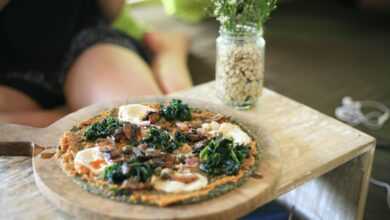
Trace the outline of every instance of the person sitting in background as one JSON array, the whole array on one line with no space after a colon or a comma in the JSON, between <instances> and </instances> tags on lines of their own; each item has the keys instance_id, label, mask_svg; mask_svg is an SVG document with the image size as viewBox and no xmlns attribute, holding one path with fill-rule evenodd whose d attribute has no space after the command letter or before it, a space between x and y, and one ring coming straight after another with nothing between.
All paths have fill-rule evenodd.
<instances>
[{"instance_id":1,"label":"person sitting in background","mask_svg":"<svg viewBox=\"0 0 390 220\"><path fill-rule=\"evenodd\" d=\"M60 0L56 1L48 0L0 0L0 123L16 123L39 127L46 126L68 113L94 103L137 96L160 95L190 88L192 84L186 62L189 43L185 35L177 33L169 33L153 32L145 34L141 43L123 33L111 28L111 24L120 13L124 4L124 0Z\"/></svg>"}]
</instances>

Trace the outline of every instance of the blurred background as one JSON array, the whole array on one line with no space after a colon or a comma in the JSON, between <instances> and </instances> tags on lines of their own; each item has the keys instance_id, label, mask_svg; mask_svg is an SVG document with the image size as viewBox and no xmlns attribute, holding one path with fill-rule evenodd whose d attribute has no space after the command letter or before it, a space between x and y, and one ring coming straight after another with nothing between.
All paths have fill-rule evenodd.
<instances>
[{"instance_id":1,"label":"blurred background","mask_svg":"<svg viewBox=\"0 0 390 220\"><path fill-rule=\"evenodd\" d=\"M341 103L342 97L349 96L356 100L373 100L383 103L390 108L390 0L279 0L279 5L264 28L264 36L267 45L266 52L265 83L266 87L311 107L334 118L335 110ZM192 42L188 62L193 80L195 85L211 81L215 78L215 41L218 34L219 25L214 18L207 17L207 11L211 0L127 0L127 4L121 15L114 23L115 27L140 40L146 31L164 31L183 32L190 36ZM376 179L390 183L390 120L380 129L374 130L361 126L357 128L377 138L379 144L376 150L372 176ZM386 202L386 189L370 185L365 215L365 219L372 220L390 219L390 209ZM11 1L3 0L0 4L4 5Z\"/></svg>"},{"instance_id":2,"label":"blurred background","mask_svg":"<svg viewBox=\"0 0 390 220\"><path fill-rule=\"evenodd\" d=\"M270 21L266 24L265 37L267 42L266 83L267 87L334 117L335 108L340 105L343 96L350 96L357 100L376 100L390 107L390 0L287 0L280 2L278 9L274 12ZM129 0L128 12L143 28L160 30L179 31L188 33L192 40L192 45L189 63L193 79L197 85L214 79L215 51L215 39L218 33L218 23L211 18L204 17L202 13L204 6L197 8L193 6L183 4L197 1L185 1L163 0L164 6L153 1L145 1ZM358 128L378 138L381 143L376 152L373 173L373 177L390 183L390 146L386 139L390 139L390 121L380 130L369 130L363 127ZM390 211L386 203L386 191L371 184L369 192L365 220L390 219ZM198 1L203 2L207 5L207 0Z\"/></svg>"}]
</instances>

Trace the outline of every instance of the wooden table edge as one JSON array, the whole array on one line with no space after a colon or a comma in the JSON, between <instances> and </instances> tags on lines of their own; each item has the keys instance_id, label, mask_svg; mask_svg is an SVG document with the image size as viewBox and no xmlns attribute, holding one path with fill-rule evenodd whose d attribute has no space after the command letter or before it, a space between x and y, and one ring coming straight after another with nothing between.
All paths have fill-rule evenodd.
<instances>
[{"instance_id":1,"label":"wooden table edge","mask_svg":"<svg viewBox=\"0 0 390 220\"><path fill-rule=\"evenodd\" d=\"M330 161L325 165L316 169L312 170L309 174L304 177L299 179L300 180L295 180L289 183L284 185L280 185L276 186L276 188L275 192L276 192L278 196L280 196L294 189L311 180L324 175L330 172L336 168L350 161L355 158L360 156L371 151L371 150L375 150L376 142L375 140L363 145L357 149L354 150L350 152L342 157L335 158L334 160Z\"/></svg>"}]
</instances>

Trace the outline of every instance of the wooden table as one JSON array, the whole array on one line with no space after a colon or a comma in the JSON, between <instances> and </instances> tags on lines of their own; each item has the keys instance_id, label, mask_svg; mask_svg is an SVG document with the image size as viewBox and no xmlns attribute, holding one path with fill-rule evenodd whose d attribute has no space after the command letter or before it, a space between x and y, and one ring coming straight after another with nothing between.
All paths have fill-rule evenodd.
<instances>
[{"instance_id":1,"label":"wooden table","mask_svg":"<svg viewBox=\"0 0 390 220\"><path fill-rule=\"evenodd\" d=\"M279 198L279 200L311 219L324 219L337 220L362 219L364 210L375 145L375 140L371 137L336 120L269 90L265 90L256 108L246 113L249 117L253 117L253 121L261 124L279 145L281 150L281 160L283 164L282 175L277 185L276 190L270 200ZM23 219L68 219L67 215L57 210L42 197L35 186L32 175L31 160L27 158L20 158L0 157L0 219L11 217ZM208 83L176 95L208 100L214 102L219 102L215 97L213 83Z\"/></svg>"}]
</instances>

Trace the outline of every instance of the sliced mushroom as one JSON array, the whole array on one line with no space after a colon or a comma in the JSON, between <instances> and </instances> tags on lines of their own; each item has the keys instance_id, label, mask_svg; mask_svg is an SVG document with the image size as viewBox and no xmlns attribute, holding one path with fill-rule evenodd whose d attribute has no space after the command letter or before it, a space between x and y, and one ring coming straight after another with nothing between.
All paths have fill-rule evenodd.
<instances>
[{"instance_id":1,"label":"sliced mushroom","mask_svg":"<svg viewBox=\"0 0 390 220\"><path fill-rule=\"evenodd\" d=\"M133 154L135 158L141 159L145 157L145 154L143 150L138 147L136 147L132 149Z\"/></svg>"},{"instance_id":2,"label":"sliced mushroom","mask_svg":"<svg viewBox=\"0 0 390 220\"><path fill-rule=\"evenodd\" d=\"M140 136L141 136L140 132L141 132L139 127L137 125L129 123L124 123L123 126L122 131L123 129L123 134L128 140L132 141L136 141L136 142L140 141L139 135Z\"/></svg>"},{"instance_id":3,"label":"sliced mushroom","mask_svg":"<svg viewBox=\"0 0 390 220\"><path fill-rule=\"evenodd\" d=\"M176 156L169 154L167 154L162 157L162 158L164 161L164 167L168 168L172 168L175 164L176 160Z\"/></svg>"},{"instance_id":4,"label":"sliced mushroom","mask_svg":"<svg viewBox=\"0 0 390 220\"><path fill-rule=\"evenodd\" d=\"M151 163L157 167L161 167L160 168L164 166L165 163L163 159L159 157L155 157L157 158L152 158L150 161Z\"/></svg>"},{"instance_id":5,"label":"sliced mushroom","mask_svg":"<svg viewBox=\"0 0 390 220\"><path fill-rule=\"evenodd\" d=\"M125 138L123 131L123 128L117 128L114 132L112 136L114 137L115 141L120 141L120 140Z\"/></svg>"},{"instance_id":6,"label":"sliced mushroom","mask_svg":"<svg viewBox=\"0 0 390 220\"><path fill-rule=\"evenodd\" d=\"M157 157L161 156L161 151L157 149L149 148L148 148L143 152L145 152L145 156L148 157Z\"/></svg>"},{"instance_id":7,"label":"sliced mushroom","mask_svg":"<svg viewBox=\"0 0 390 220\"><path fill-rule=\"evenodd\" d=\"M177 128L181 131L187 132L190 128L189 124L186 122L176 122L176 124Z\"/></svg>"},{"instance_id":8,"label":"sliced mushroom","mask_svg":"<svg viewBox=\"0 0 390 220\"><path fill-rule=\"evenodd\" d=\"M194 129L200 128L202 125L202 121L200 120L195 120L190 123L190 127Z\"/></svg>"},{"instance_id":9,"label":"sliced mushroom","mask_svg":"<svg viewBox=\"0 0 390 220\"><path fill-rule=\"evenodd\" d=\"M165 168L163 169L162 169L160 173L160 177L163 179L167 179L170 178L171 174L172 176L173 170L169 168Z\"/></svg>"},{"instance_id":10,"label":"sliced mushroom","mask_svg":"<svg viewBox=\"0 0 390 220\"><path fill-rule=\"evenodd\" d=\"M123 126L122 131L123 129L123 133L126 138L130 140L132 137L132 125L129 123L124 123Z\"/></svg>"},{"instance_id":11,"label":"sliced mushroom","mask_svg":"<svg viewBox=\"0 0 390 220\"><path fill-rule=\"evenodd\" d=\"M191 129L191 132L186 134L187 137L190 142L197 142L206 138L206 136L200 133L195 129Z\"/></svg>"},{"instance_id":12,"label":"sliced mushroom","mask_svg":"<svg viewBox=\"0 0 390 220\"><path fill-rule=\"evenodd\" d=\"M132 154L132 150L134 147L129 145L125 145L127 146L122 147L122 153L126 155L128 155Z\"/></svg>"},{"instance_id":13,"label":"sliced mushroom","mask_svg":"<svg viewBox=\"0 0 390 220\"><path fill-rule=\"evenodd\" d=\"M148 121L152 124L154 124L160 120L160 116L159 112L149 112L147 115L147 117Z\"/></svg>"},{"instance_id":14,"label":"sliced mushroom","mask_svg":"<svg viewBox=\"0 0 390 220\"><path fill-rule=\"evenodd\" d=\"M142 190L151 188L153 186L149 183L145 183L133 181L130 179L128 180L126 180L122 183L120 188L122 189L129 190Z\"/></svg>"},{"instance_id":15,"label":"sliced mushroom","mask_svg":"<svg viewBox=\"0 0 390 220\"><path fill-rule=\"evenodd\" d=\"M116 163L124 160L124 158L122 154L121 150L120 150L116 148L108 149L107 148L100 151L103 153L104 160L114 163Z\"/></svg>"}]
</instances>

